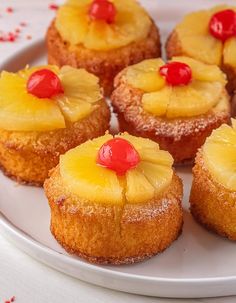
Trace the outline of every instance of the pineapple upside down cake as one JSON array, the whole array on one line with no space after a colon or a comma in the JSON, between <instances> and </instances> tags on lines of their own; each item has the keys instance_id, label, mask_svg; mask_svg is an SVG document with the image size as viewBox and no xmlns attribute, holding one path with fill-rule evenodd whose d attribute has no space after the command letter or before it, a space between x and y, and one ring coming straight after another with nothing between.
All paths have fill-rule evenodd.
<instances>
[{"instance_id":1,"label":"pineapple upside down cake","mask_svg":"<svg viewBox=\"0 0 236 303\"><path fill-rule=\"evenodd\" d=\"M104 134L109 127L110 117L110 111L102 95L99 85L99 79L95 76L82 69L75 69L66 65L60 69L55 66L40 66L42 67L27 68L16 73L2 71L0 79L0 164L4 172L9 176L20 182L38 185L42 185L47 176L49 170L58 164L60 154L64 154L68 150L84 142L88 139L97 137Z\"/></svg>"},{"instance_id":2,"label":"pineapple upside down cake","mask_svg":"<svg viewBox=\"0 0 236 303\"><path fill-rule=\"evenodd\" d=\"M208 64L218 65L227 74L228 80L227 89L230 94L236 90L236 11L236 7L232 7L224 5L213 8L209 10L204 10L188 14L183 19L175 28L169 38L166 44L166 47L168 58L175 56L182 56L180 55L188 56Z\"/></svg>"},{"instance_id":3,"label":"pineapple upside down cake","mask_svg":"<svg viewBox=\"0 0 236 303\"><path fill-rule=\"evenodd\" d=\"M193 181L190 198L191 211L196 220L209 229L236 242L236 176L235 172L236 156L236 120L232 119L232 127L224 124L218 129L213 131L211 136L206 141L204 145L199 151L196 158L196 163L193 169Z\"/></svg>"},{"instance_id":4,"label":"pineapple upside down cake","mask_svg":"<svg viewBox=\"0 0 236 303\"><path fill-rule=\"evenodd\" d=\"M132 66L126 68L116 76L114 85L115 89L112 94L111 98L115 113L117 113L121 131L127 131L131 134L148 138L159 143L161 148L170 152L176 163L180 163L193 160L197 151L215 128L219 127L222 123L227 123L230 117L230 106L229 97L225 87L226 81L226 77L217 65L208 65L188 57L175 57L166 64L162 59L148 59Z\"/></svg>"},{"instance_id":5,"label":"pineapple upside down cake","mask_svg":"<svg viewBox=\"0 0 236 303\"><path fill-rule=\"evenodd\" d=\"M110 95L113 88L113 80L116 74L128 65L137 63L147 58L159 57L161 53L159 30L146 11L134 0L115 0L111 1L105 0L67 0L67 2L58 9L57 16L50 26L47 33L48 59L49 63L61 66L66 64L75 67L81 67L98 76L106 95Z\"/></svg>"},{"instance_id":6,"label":"pineapple upside down cake","mask_svg":"<svg viewBox=\"0 0 236 303\"><path fill-rule=\"evenodd\" d=\"M182 198L182 183L180 179L172 169L173 159L169 153L159 149L159 145L151 140L132 136L125 133L114 137L109 134L89 141L67 152L60 157L60 163L50 173L50 177L45 181L44 186L51 210L51 231L57 240L69 253L73 253L93 263L127 264L141 261L165 250L181 233L183 221L183 212L181 204Z\"/></svg>"}]
</instances>

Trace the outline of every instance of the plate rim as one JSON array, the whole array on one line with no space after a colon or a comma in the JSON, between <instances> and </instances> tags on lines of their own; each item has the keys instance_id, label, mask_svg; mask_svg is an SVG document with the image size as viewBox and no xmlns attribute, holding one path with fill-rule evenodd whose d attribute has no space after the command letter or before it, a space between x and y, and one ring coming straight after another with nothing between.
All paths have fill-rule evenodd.
<instances>
[{"instance_id":1,"label":"plate rim","mask_svg":"<svg viewBox=\"0 0 236 303\"><path fill-rule=\"evenodd\" d=\"M110 275L135 279L156 282L181 283L187 283L192 284L190 283L206 282L204 283L211 282L225 282L236 281L236 275L223 277L218 277L196 278L178 278L152 277L144 275L140 275L128 273L124 273L105 268L107 266L102 266L94 264L91 264L85 261L78 259L74 259L69 256L65 255L54 250L39 242L23 231L18 228L0 212L0 225L3 230L9 235L11 239L16 235L19 240L23 240L24 243L32 248L37 248L45 254L51 254L57 258L64 259L70 263L76 263L80 265L87 267L93 271L95 270L105 274Z\"/></svg>"},{"instance_id":2,"label":"plate rim","mask_svg":"<svg viewBox=\"0 0 236 303\"><path fill-rule=\"evenodd\" d=\"M5 216L0 209L0 228L4 237L11 242L18 248L35 259L48 266L75 278L97 285L130 293L152 296L156 296L178 298L191 298L214 297L225 295L236 295L236 275L200 278L174 278L158 277L126 273L119 271L114 271L104 266L95 265L79 259L75 259L54 250L41 243L19 228ZM0 64L0 70L5 69L13 60L36 48L45 46L44 39L41 37L16 51L16 53L10 56ZM57 260L62 264L70 266L73 265L83 271L87 274L92 273L103 276L103 280L109 281L109 279L117 279L121 282L112 284L107 282L109 286L105 283L95 278L78 277L74 274L70 273L61 267L55 264ZM229 287L228 290L216 290L223 284L227 283ZM177 289L181 286L188 288L183 296L183 291ZM133 289L128 289L128 286L122 286L121 280L128 285ZM55 260L54 264L50 264L50 256ZM137 287L143 284L144 290ZM147 283L150 283L150 292L147 287ZM212 295L214 288L215 294Z\"/></svg>"}]
</instances>

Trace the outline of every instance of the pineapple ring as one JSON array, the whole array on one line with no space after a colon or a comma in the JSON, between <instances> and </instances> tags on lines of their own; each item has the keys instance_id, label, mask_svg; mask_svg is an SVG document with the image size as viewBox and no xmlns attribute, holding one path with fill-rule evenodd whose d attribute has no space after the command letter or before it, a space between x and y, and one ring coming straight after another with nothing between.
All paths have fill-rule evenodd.
<instances>
[{"instance_id":1,"label":"pineapple ring","mask_svg":"<svg viewBox=\"0 0 236 303\"><path fill-rule=\"evenodd\" d=\"M161 59L149 59L135 65L131 66L126 69L125 78L130 85L143 91L142 101L144 110L156 116L163 116L168 118L191 117L197 116L206 113L218 104L226 83L226 78L223 72L216 65L207 65L203 63L187 57L174 57L172 61L182 62L187 64L191 67L193 79L191 83L185 86L169 86L158 72L159 68L165 64Z\"/></svg>"},{"instance_id":2,"label":"pineapple ring","mask_svg":"<svg viewBox=\"0 0 236 303\"><path fill-rule=\"evenodd\" d=\"M151 27L151 20L143 8L133 0L113 0L117 10L117 15L114 24L109 24L101 20L97 20L91 21L88 15L89 7L93 0L69 0L66 4L60 7L57 14L55 26L62 37L64 41L66 41L73 45L83 44L87 49L98 50L109 50L119 48L127 45L135 41L141 40L147 37Z\"/></svg>"},{"instance_id":3,"label":"pineapple ring","mask_svg":"<svg viewBox=\"0 0 236 303\"><path fill-rule=\"evenodd\" d=\"M124 138L134 145L140 156L141 160L137 167L128 171L125 176L119 176L113 171L96 164L96 158L101 145L113 138L112 135L106 135L83 144L61 156L60 161L60 173L63 181L71 193L78 195L80 198L97 203L110 203L114 204L135 203L142 203L150 200L165 190L172 181L173 173L172 167L173 159L168 152L160 150L158 144L148 139L134 137L125 133L117 136Z\"/></svg>"},{"instance_id":4,"label":"pineapple ring","mask_svg":"<svg viewBox=\"0 0 236 303\"><path fill-rule=\"evenodd\" d=\"M41 67L27 68L21 71L16 74L3 71L0 78L0 128L11 131L48 131L65 128L67 122L72 123L79 121L90 114L96 107L96 102L102 99L102 96L98 82L98 78L83 69L75 69L66 65L60 69L55 66L43 66ZM57 96L52 99L40 99L28 93L26 87L28 78L32 73L42 68L47 68L55 72L61 80L62 85L64 89L64 94Z\"/></svg>"},{"instance_id":5,"label":"pineapple ring","mask_svg":"<svg viewBox=\"0 0 236 303\"><path fill-rule=\"evenodd\" d=\"M224 124L219 128L213 131L212 135L207 139L205 144L203 147L203 158L206 165L213 178L219 183L228 189L236 192L236 177L235 173L236 169L236 120L232 119L233 127Z\"/></svg>"},{"instance_id":6,"label":"pineapple ring","mask_svg":"<svg viewBox=\"0 0 236 303\"><path fill-rule=\"evenodd\" d=\"M201 11L192 13L185 16L181 23L178 24L174 32L178 38L179 45L181 45L182 53L188 56L204 62L210 64L221 65L222 61L226 64L228 64L231 66L236 67L235 53L236 47L236 38L229 39L224 43L209 34L209 22L213 14L222 10L228 9L232 9L236 12L236 7L229 6L225 5L221 5L208 10ZM170 39L168 44L172 43Z\"/></svg>"}]
</instances>

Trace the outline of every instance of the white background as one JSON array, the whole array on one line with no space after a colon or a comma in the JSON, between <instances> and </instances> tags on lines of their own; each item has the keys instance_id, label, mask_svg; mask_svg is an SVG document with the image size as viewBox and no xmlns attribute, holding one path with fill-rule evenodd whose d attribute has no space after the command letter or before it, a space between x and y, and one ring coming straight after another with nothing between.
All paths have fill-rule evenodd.
<instances>
[{"instance_id":1,"label":"white background","mask_svg":"<svg viewBox=\"0 0 236 303\"><path fill-rule=\"evenodd\" d=\"M15 248L12 244L8 243L0 234L0 303L1 303L15 295L17 303L38 303L36 302L58 303L72 302L101 303L112 302L121 303L162 302L166 303L183 302L188 302L231 303L236 302L236 297L212 299L186 300L162 299L144 297L117 292L87 284L69 277L53 270L35 261ZM48 9L48 6L51 2L47 0L0 0L0 30L11 31L18 27L19 23L23 21L28 24L22 31L20 38L14 43L4 43L0 42L0 61L4 60L22 47L43 36L48 23L53 18L54 12ZM223 2L217 0L197 0L205 5L211 5ZM167 2L178 10L178 1L174 0ZM5 12L7 7L11 7L15 10L11 15ZM186 7L186 11L191 10L191 0ZM154 1L159 2L164 0L143 0L142 2ZM32 35L32 40L27 40L28 35ZM164 28L163 33L165 37L166 33ZM160 14L159 18L164 18Z\"/></svg>"}]
</instances>

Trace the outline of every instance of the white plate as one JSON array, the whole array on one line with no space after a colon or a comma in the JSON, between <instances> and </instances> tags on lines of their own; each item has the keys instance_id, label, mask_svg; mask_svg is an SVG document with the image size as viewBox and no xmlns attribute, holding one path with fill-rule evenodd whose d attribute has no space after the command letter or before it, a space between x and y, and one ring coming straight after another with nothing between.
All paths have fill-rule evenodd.
<instances>
[{"instance_id":1,"label":"white plate","mask_svg":"<svg viewBox=\"0 0 236 303\"><path fill-rule=\"evenodd\" d=\"M68 255L56 242L49 231L50 214L48 205L42 189L18 185L0 173L0 220L1 232L21 249L38 260L62 272L85 281L109 288L144 295L170 297L204 297L236 295L236 244L208 232L195 223L188 211L188 199L191 181L190 168L182 168L177 171L184 180L185 188L184 204L185 213L183 234L170 248L160 255L142 263L126 266L97 266L89 264L76 257ZM205 0L191 1L187 0L169 1L168 5L161 0L155 1L151 0L143 2L161 28L164 38L170 30L172 26L181 18L182 14L188 11L220 3L220 1ZM43 41L39 40L26 49L16 53L14 57L3 63L0 68L15 71L29 63L31 65L46 62L46 55ZM232 0L224 2L231 4L236 3Z\"/></svg>"}]
</instances>

